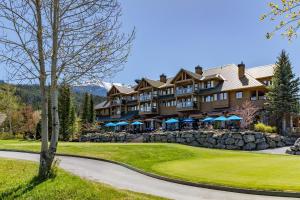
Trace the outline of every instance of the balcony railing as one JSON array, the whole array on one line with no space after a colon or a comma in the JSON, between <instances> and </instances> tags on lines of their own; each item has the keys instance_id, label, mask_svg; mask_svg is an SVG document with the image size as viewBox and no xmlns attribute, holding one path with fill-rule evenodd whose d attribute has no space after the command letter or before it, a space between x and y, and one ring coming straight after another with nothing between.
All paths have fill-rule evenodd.
<instances>
[{"instance_id":1,"label":"balcony railing","mask_svg":"<svg viewBox=\"0 0 300 200\"><path fill-rule=\"evenodd\" d=\"M174 97L174 94L160 94L158 97L159 99L172 98Z\"/></svg>"},{"instance_id":2,"label":"balcony railing","mask_svg":"<svg viewBox=\"0 0 300 200\"><path fill-rule=\"evenodd\" d=\"M157 108L155 107L141 107L140 109L140 113L156 113L157 112Z\"/></svg>"},{"instance_id":3,"label":"balcony railing","mask_svg":"<svg viewBox=\"0 0 300 200\"><path fill-rule=\"evenodd\" d=\"M197 102L193 102L187 101L189 102L177 102L177 104L176 108L179 110L186 110L197 109Z\"/></svg>"},{"instance_id":4,"label":"balcony railing","mask_svg":"<svg viewBox=\"0 0 300 200\"><path fill-rule=\"evenodd\" d=\"M141 95L140 97L140 101L147 101L151 100L152 96L150 95Z\"/></svg>"},{"instance_id":5,"label":"balcony railing","mask_svg":"<svg viewBox=\"0 0 300 200\"><path fill-rule=\"evenodd\" d=\"M118 100L113 100L111 101L111 105L119 105L127 103L126 102L126 100L124 99L116 99Z\"/></svg>"},{"instance_id":6,"label":"balcony railing","mask_svg":"<svg viewBox=\"0 0 300 200\"><path fill-rule=\"evenodd\" d=\"M254 96L250 97L251 102L252 101L261 100L266 100L266 96L260 96L256 97L258 96Z\"/></svg>"},{"instance_id":7,"label":"balcony railing","mask_svg":"<svg viewBox=\"0 0 300 200\"><path fill-rule=\"evenodd\" d=\"M189 94L193 93L193 88L184 88L182 89L176 89L176 95L180 95Z\"/></svg>"}]
</instances>

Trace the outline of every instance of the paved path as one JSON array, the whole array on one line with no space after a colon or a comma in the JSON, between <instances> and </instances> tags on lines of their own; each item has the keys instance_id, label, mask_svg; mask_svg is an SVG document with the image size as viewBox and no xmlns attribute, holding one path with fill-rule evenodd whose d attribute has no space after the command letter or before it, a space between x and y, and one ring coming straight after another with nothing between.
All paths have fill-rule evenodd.
<instances>
[{"instance_id":1,"label":"paved path","mask_svg":"<svg viewBox=\"0 0 300 200\"><path fill-rule=\"evenodd\" d=\"M276 154L287 154L285 153L286 151L289 147L280 147L282 148L279 148L269 149L257 151L260 153Z\"/></svg>"},{"instance_id":2,"label":"paved path","mask_svg":"<svg viewBox=\"0 0 300 200\"><path fill-rule=\"evenodd\" d=\"M171 199L186 200L272 200L282 200L293 199L291 198L287 198L263 196L236 193L200 188L178 184L168 182L149 177L115 164L95 160L63 156L59 156L60 162L60 167L67 171L79 176L95 181L108 184L114 187L133 191L155 195ZM0 151L0 157L16 159L20 159L34 161L39 161L39 155L35 154Z\"/></svg>"}]
</instances>

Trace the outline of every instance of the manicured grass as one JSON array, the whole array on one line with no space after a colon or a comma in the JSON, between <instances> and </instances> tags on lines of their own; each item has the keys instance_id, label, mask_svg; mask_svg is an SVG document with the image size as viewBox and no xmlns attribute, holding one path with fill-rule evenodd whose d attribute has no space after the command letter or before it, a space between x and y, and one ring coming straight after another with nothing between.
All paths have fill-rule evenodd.
<instances>
[{"instance_id":1,"label":"manicured grass","mask_svg":"<svg viewBox=\"0 0 300 200\"><path fill-rule=\"evenodd\" d=\"M294 191L300 192L300 157L295 156L273 155L236 151L220 150L192 147L175 144L120 144L86 143L65 143L61 142L58 149L59 153L63 153L90 156L123 162L143 170L161 175L189 181L196 182L237 187L242 188L269 190ZM0 149L13 149L39 151L39 142L34 142L10 140L4 141L0 141Z\"/></svg>"},{"instance_id":2,"label":"manicured grass","mask_svg":"<svg viewBox=\"0 0 300 200\"><path fill-rule=\"evenodd\" d=\"M129 200L133 199L148 200L160 199L160 198L142 194L131 192L124 190L118 190L106 185L84 180L76 176L70 174L59 169L56 177L43 182L38 181L35 177L38 167L36 163L14 160L0 159L0 199L7 200L24 199L33 200L38 199L57 200L86 199L91 200L100 199Z\"/></svg>"}]
</instances>

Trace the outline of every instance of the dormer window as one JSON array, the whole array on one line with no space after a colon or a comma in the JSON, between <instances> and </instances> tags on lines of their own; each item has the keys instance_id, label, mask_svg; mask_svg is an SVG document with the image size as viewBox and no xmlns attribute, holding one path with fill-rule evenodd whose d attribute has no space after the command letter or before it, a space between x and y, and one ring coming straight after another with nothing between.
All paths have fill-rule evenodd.
<instances>
[{"instance_id":1,"label":"dormer window","mask_svg":"<svg viewBox=\"0 0 300 200\"><path fill-rule=\"evenodd\" d=\"M268 86L272 85L272 81L270 80L264 80L263 83L264 85Z\"/></svg>"},{"instance_id":2,"label":"dormer window","mask_svg":"<svg viewBox=\"0 0 300 200\"><path fill-rule=\"evenodd\" d=\"M204 88L206 88L206 89L214 87L213 81L212 80L210 81L206 81L204 84Z\"/></svg>"}]
</instances>

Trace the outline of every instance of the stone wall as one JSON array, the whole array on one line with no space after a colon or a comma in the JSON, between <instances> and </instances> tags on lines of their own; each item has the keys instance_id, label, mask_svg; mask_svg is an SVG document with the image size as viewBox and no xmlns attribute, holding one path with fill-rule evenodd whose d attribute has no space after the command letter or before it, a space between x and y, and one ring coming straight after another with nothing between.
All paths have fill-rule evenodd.
<instances>
[{"instance_id":1,"label":"stone wall","mask_svg":"<svg viewBox=\"0 0 300 200\"><path fill-rule=\"evenodd\" d=\"M271 148L281 147L286 146L293 145L296 139L297 138L286 137L275 134L268 134L257 132L248 131L242 132L206 131L202 131L198 130L196 131L181 131L154 133L135 134L123 133L107 133L103 134L99 133L90 133L85 135L80 138L80 141L85 142L85 141L96 142L133 142L156 143L176 143L194 146L213 148L223 149L238 150L261 150Z\"/></svg>"},{"instance_id":2,"label":"stone wall","mask_svg":"<svg viewBox=\"0 0 300 200\"><path fill-rule=\"evenodd\" d=\"M300 138L298 139L297 139L293 146L292 146L288 149L286 151L287 154L296 155L300 155Z\"/></svg>"},{"instance_id":3,"label":"stone wall","mask_svg":"<svg viewBox=\"0 0 300 200\"><path fill-rule=\"evenodd\" d=\"M82 142L118 142L122 143L129 142L133 142L138 141L136 140L142 137L142 135L140 134L136 134L122 133L124 132L118 133L109 132L107 133L88 133L80 137L79 141ZM139 141L142 142L142 140Z\"/></svg>"},{"instance_id":4,"label":"stone wall","mask_svg":"<svg viewBox=\"0 0 300 200\"><path fill-rule=\"evenodd\" d=\"M204 147L213 148L223 149L238 150L260 150L279 147L288 146L294 144L295 138L288 137L284 137L276 134L268 134L257 132L248 131L242 132L227 132L205 131L186 131L182 132L171 132L157 133L143 134L143 142L165 142L185 144L187 145Z\"/></svg>"}]
</instances>

